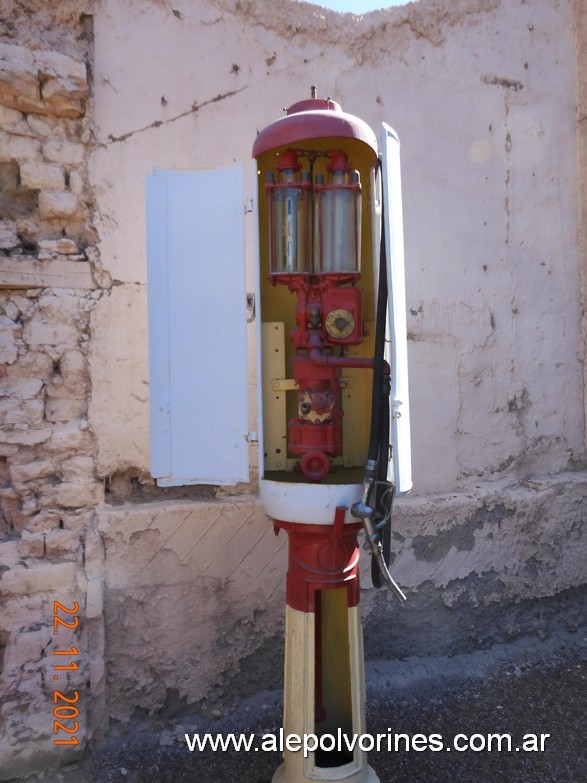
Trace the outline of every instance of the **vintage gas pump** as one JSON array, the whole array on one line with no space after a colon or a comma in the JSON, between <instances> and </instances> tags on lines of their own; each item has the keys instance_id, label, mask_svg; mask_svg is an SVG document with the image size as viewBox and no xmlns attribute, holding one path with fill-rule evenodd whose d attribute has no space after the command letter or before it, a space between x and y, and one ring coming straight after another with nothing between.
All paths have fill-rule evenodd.
<instances>
[{"instance_id":1,"label":"vintage gas pump","mask_svg":"<svg viewBox=\"0 0 587 783\"><path fill-rule=\"evenodd\" d=\"M284 734L317 735L309 753L284 750L284 763L274 775L273 783L300 783L317 780L374 783L378 780L353 736L365 733L362 629L359 611L359 531L364 529L373 555L373 580L376 586L387 584L401 601L406 599L388 572L390 516L394 494L404 494L411 489L399 148L394 131L383 125L381 158L375 134L363 120L343 112L335 101L318 99L314 87L311 99L294 104L284 116L260 132L253 147L258 173L258 261L260 369L260 491L267 513L273 518L276 533L284 530L290 539L287 581Z\"/></svg>"}]
</instances>

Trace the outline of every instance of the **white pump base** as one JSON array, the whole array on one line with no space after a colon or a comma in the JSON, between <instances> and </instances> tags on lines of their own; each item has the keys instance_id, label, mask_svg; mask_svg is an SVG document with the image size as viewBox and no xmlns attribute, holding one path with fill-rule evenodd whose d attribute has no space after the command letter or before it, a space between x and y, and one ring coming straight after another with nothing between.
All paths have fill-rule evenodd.
<instances>
[{"instance_id":1,"label":"white pump base","mask_svg":"<svg viewBox=\"0 0 587 783\"><path fill-rule=\"evenodd\" d=\"M336 768L330 769L317 770L314 774L312 778L295 778L295 783L308 780L315 781L321 781L324 783L327 781L342 781L345 783L352 781L358 783L380 783L379 778L371 767L367 766L361 773L361 777L352 776L351 778L347 777L341 778L332 776L336 773ZM272 783L294 783L294 779L286 777L285 765L281 765L274 774L272 778Z\"/></svg>"},{"instance_id":2,"label":"white pump base","mask_svg":"<svg viewBox=\"0 0 587 783\"><path fill-rule=\"evenodd\" d=\"M322 591L321 627L321 682L318 690L322 691L325 720L317 725L315 720L316 678L316 614L286 607L284 702L284 731L286 746L283 752L284 762L273 775L272 783L379 783L379 779L372 768L368 766L365 752L359 747L358 737L365 732L365 691L362 628L359 606L347 607L346 588ZM338 766L317 766L317 755L311 749L304 754L304 736L329 734L336 739L342 730L351 741L356 737L352 759ZM287 736L298 735L303 745L294 750L287 750Z\"/></svg>"},{"instance_id":3,"label":"white pump base","mask_svg":"<svg viewBox=\"0 0 587 783\"><path fill-rule=\"evenodd\" d=\"M346 507L345 524L357 523L357 519L350 514L350 507L361 499L362 484L342 484L334 485L303 483L291 483L260 478L260 495L266 514L273 519L300 524L324 525L333 523L337 507Z\"/></svg>"}]
</instances>

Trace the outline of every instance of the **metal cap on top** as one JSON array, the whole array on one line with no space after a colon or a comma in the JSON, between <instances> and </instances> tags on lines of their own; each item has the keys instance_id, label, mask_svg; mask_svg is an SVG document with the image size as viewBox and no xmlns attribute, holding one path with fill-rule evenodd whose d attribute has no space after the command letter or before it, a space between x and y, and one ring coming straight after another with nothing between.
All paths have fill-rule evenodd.
<instances>
[{"instance_id":1,"label":"metal cap on top","mask_svg":"<svg viewBox=\"0 0 587 783\"><path fill-rule=\"evenodd\" d=\"M340 105L330 99L317 99L316 90L313 86L311 98L297 102L288 109L286 115L267 126L258 135L254 144L252 154L255 159L266 152L318 138L330 138L353 139L366 144L373 152L373 160L376 159L378 149L376 135L365 122L356 116L343 112Z\"/></svg>"}]
</instances>

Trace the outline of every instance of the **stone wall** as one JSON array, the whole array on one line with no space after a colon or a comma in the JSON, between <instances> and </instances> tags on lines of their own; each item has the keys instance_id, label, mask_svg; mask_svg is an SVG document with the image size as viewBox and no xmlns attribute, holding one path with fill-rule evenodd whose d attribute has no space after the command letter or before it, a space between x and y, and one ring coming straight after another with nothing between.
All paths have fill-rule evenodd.
<instances>
[{"instance_id":1,"label":"stone wall","mask_svg":"<svg viewBox=\"0 0 587 783\"><path fill-rule=\"evenodd\" d=\"M362 602L369 658L464 652L528 635L542 637L578 629L585 564L583 523L587 482L585 471L580 275L577 188L575 64L582 84L581 33L575 57L575 20L582 3L505 0L428 0L355 18L289 0L146 0L100 0L0 2L0 408L3 426L0 441L0 780L67 762L112 725L189 708L209 717L257 690L279 687L286 551L284 535L275 538L254 486L159 489L149 476L149 458L144 179L155 168L199 169L248 161L255 134L316 84L374 127L382 120L394 125L402 140L415 493L396 504L393 574L409 593L409 608L398 609L387 594L371 590L365 559ZM80 693L79 747L55 748L51 729L55 643L79 647L79 670L68 674L66 690ZM80 628L53 638L53 603L79 604Z\"/></svg>"},{"instance_id":2,"label":"stone wall","mask_svg":"<svg viewBox=\"0 0 587 783\"><path fill-rule=\"evenodd\" d=\"M53 679L53 648L72 643L87 651L92 636L90 614L85 611L86 583L90 573L85 565L96 508L103 498L104 484L95 474L95 440L88 424L90 315L101 293L93 279L97 237L92 225L94 200L89 187L87 163L91 145L91 102L88 68L90 48L89 29L81 7L65 3L39 20L30 17L33 10L16 3L5 15L0 57L0 412L3 427L0 442L0 724L0 766L3 779L55 757L51 697L58 684ZM60 691L81 693L80 749L86 743L89 703L86 681L99 691L90 655L83 656L79 670L59 680ZM79 631L53 636L53 601L68 605L77 600L86 617ZM101 656L100 643L94 643L92 655Z\"/></svg>"}]
</instances>

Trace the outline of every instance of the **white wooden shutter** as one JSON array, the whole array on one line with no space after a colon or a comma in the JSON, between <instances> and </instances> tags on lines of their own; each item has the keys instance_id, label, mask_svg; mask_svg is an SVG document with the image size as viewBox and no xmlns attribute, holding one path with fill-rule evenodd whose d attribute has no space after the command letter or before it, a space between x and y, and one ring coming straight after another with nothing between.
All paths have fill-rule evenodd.
<instances>
[{"instance_id":1,"label":"white wooden shutter","mask_svg":"<svg viewBox=\"0 0 587 783\"><path fill-rule=\"evenodd\" d=\"M404 256L402 202L400 163L400 144L396 132L383 122L382 127L382 171L386 232L386 250L388 270L389 305L391 387L391 410L394 480L398 494L406 494L412 487L410 422L409 405L408 368Z\"/></svg>"},{"instance_id":2,"label":"white wooden shutter","mask_svg":"<svg viewBox=\"0 0 587 783\"><path fill-rule=\"evenodd\" d=\"M248 480L248 409L245 264L244 190L243 166L196 172L156 170L147 180L147 244L151 450L151 471L160 486L195 484L231 484Z\"/></svg>"}]
</instances>

